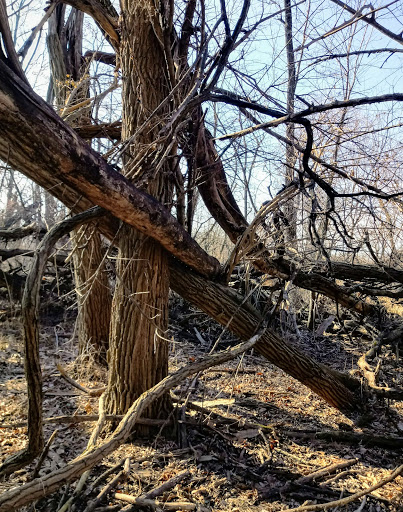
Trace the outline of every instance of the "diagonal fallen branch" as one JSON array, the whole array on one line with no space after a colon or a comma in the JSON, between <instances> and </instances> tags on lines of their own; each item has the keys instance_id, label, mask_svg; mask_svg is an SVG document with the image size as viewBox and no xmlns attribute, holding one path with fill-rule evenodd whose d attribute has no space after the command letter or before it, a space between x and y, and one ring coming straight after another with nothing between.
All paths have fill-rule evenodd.
<instances>
[{"instance_id":1,"label":"diagonal fallen branch","mask_svg":"<svg viewBox=\"0 0 403 512\"><path fill-rule=\"evenodd\" d=\"M289 509L284 512L304 512L319 511L326 510L341 506L344 506L350 503L359 499L364 496L394 480L403 473L403 465L401 465L392 472L389 476L370 487L345 498L330 502L326 503L309 505L303 505L297 508Z\"/></svg>"},{"instance_id":2,"label":"diagonal fallen branch","mask_svg":"<svg viewBox=\"0 0 403 512\"><path fill-rule=\"evenodd\" d=\"M63 378L71 385L77 389L87 394L92 397L96 397L100 396L106 391L106 387L105 386L98 388L88 389L81 385L69 376L66 371L59 362L58 364L57 362L57 368Z\"/></svg>"},{"instance_id":3,"label":"diagonal fallen branch","mask_svg":"<svg viewBox=\"0 0 403 512\"><path fill-rule=\"evenodd\" d=\"M0 495L0 512L9 512L50 494L66 483L76 479L115 450L128 439L143 411L153 402L165 393L180 383L189 376L209 368L231 360L253 347L264 333L266 329L262 327L258 333L245 342L224 351L206 356L197 361L186 366L162 380L152 388L141 395L132 405L112 435L101 444L90 448L85 451L78 457L65 466L41 478L36 479L22 486L13 488Z\"/></svg>"},{"instance_id":4,"label":"diagonal fallen branch","mask_svg":"<svg viewBox=\"0 0 403 512\"><path fill-rule=\"evenodd\" d=\"M345 460L340 463L336 463L316 471L310 474L304 476L296 480L295 483L300 484L307 484L319 478L330 475L340 469L343 469L349 467L358 463L358 459L357 458L353 459Z\"/></svg>"}]
</instances>

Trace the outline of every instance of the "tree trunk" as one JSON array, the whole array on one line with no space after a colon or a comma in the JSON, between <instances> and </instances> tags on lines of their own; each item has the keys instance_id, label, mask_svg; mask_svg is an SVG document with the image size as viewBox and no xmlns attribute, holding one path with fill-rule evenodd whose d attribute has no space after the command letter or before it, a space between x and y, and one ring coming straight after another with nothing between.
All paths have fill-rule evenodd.
<instances>
[{"instance_id":1,"label":"tree trunk","mask_svg":"<svg viewBox=\"0 0 403 512\"><path fill-rule=\"evenodd\" d=\"M278 336L272 329L268 328L254 347L271 362L308 387L334 407L346 412L357 410L360 406L360 399L359 395L360 383L348 375L336 371L315 361L295 347ZM233 290L227 287L206 279L190 271L184 272L172 258L170 266L172 288L183 297L213 318L243 340L250 338L255 332L262 320L260 313L243 297Z\"/></svg>"},{"instance_id":2,"label":"tree trunk","mask_svg":"<svg viewBox=\"0 0 403 512\"><path fill-rule=\"evenodd\" d=\"M79 354L85 360L92 356L95 361L104 366L106 365L111 309L111 294L107 275L105 269L104 256L100 234L96 229L85 227L72 231L71 238L74 246L73 261L78 305L77 330ZM66 104L79 103L88 96L89 83L83 79L87 71L82 55L82 36L84 13L73 8L65 21L66 5L58 5L49 20L49 34L47 40L52 73L53 92L58 111L62 111ZM76 125L87 125L91 122L88 110L84 110L74 120ZM74 92L75 96L73 102L69 102L69 97Z\"/></svg>"},{"instance_id":3,"label":"tree trunk","mask_svg":"<svg viewBox=\"0 0 403 512\"><path fill-rule=\"evenodd\" d=\"M117 280L112 309L110 348L108 356L109 376L106 406L109 414L124 414L140 394L150 388L167 375L168 367L168 346L165 338L168 324L168 307L169 280L166 251L153 240L127 226L123 226L119 240L119 252L116 271ZM158 401L146 413L147 417L162 418L166 412L166 404ZM143 432L147 431L145 426Z\"/></svg>"},{"instance_id":4,"label":"tree trunk","mask_svg":"<svg viewBox=\"0 0 403 512\"><path fill-rule=\"evenodd\" d=\"M111 313L112 298L104 261L104 252L99 232L91 225L74 230L72 240L75 245L73 257L76 290L78 303L77 332L79 347L79 353L82 359L93 358L99 365L106 366Z\"/></svg>"},{"instance_id":5,"label":"tree trunk","mask_svg":"<svg viewBox=\"0 0 403 512\"><path fill-rule=\"evenodd\" d=\"M108 360L110 368L106 401L106 409L109 414L125 414L136 398L167 375L168 367L168 348L167 344L169 277L167 254L158 242L126 225L122 225L118 237L119 250L116 270L117 278L112 310L110 345ZM161 46L164 36L154 1L127 1L122 4L123 17L121 27L121 62L123 82L122 98L123 102L122 140L132 139L124 158L124 173L136 184L141 187L163 204L170 206L172 194L167 164L163 166L156 176L149 163L153 157L154 145L163 122L162 111L152 118L151 123L137 134L136 132L161 103L169 92L168 78L164 74L166 63L164 52ZM153 404L146 414L153 418L164 417L169 409L169 398L165 397ZM142 162L136 167L139 155ZM147 426L141 433L147 433Z\"/></svg>"}]
</instances>

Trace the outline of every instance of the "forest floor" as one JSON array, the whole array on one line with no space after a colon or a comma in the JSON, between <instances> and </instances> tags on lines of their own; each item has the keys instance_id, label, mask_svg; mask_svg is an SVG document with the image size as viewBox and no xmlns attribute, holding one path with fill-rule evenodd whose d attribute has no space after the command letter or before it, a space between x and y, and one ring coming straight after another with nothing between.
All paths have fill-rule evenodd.
<instances>
[{"instance_id":1,"label":"forest floor","mask_svg":"<svg viewBox=\"0 0 403 512\"><path fill-rule=\"evenodd\" d=\"M127 503L117 498L116 493L153 499L155 510L246 511L285 511L305 503L324 503L350 496L386 478L403 461L403 403L395 402L377 410L377 416L367 424L362 419L359 427L312 392L258 355L249 352L236 361L204 372L184 382L173 391L180 400L169 422L176 424L176 433L166 436L163 427L149 441L139 438L121 446L91 471L85 489L75 495L75 484L63 486L58 492L23 510L36 511L83 510L118 473L121 477L94 510L100 511L129 510ZM81 363L76 358L71 320L42 328L41 357L44 382L44 417L98 414L98 400L78 391L64 380L55 367L59 361L73 379L90 389L105 385L107 373L93 364ZM27 393L23 367L21 331L17 320L7 320L1 325L0 346L0 461L24 447L26 440ZM204 315L176 301L173 308L170 350L171 372L209 351L220 336L217 350L226 347L235 341ZM316 337L301 328L301 335L292 340L319 360L343 371L354 370L357 358L368 349L368 340L335 333ZM53 472L84 451L95 422L45 424L46 440L57 428L57 435L40 469L39 476ZM399 476L394 481L347 505L329 509L350 512L403 511L403 477ZM384 375L402 385L403 361L390 351L385 357ZM0 493L11 487L22 485L29 480L35 467L35 462L0 484ZM121 472L126 458L130 458L129 472ZM73 495L74 499L71 509L62 506ZM162 493L160 486L165 483L171 488ZM401 439L395 446L388 436ZM138 505L136 510L152 510ZM315 477L314 472L326 470ZM346 467L334 466L346 462Z\"/></svg>"}]
</instances>

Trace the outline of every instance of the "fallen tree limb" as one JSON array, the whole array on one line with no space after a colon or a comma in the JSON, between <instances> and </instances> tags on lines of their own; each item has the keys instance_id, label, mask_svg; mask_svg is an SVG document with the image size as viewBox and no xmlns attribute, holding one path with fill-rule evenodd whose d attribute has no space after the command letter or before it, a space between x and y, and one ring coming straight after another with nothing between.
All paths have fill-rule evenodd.
<instances>
[{"instance_id":1,"label":"fallen tree limb","mask_svg":"<svg viewBox=\"0 0 403 512\"><path fill-rule=\"evenodd\" d=\"M52 109L47 103L43 100L4 63L0 60L0 155L8 164L48 190L70 207L79 211L95 204L105 208L118 218L145 234L154 238L168 251L201 273L210 276L217 275L220 270L220 263L204 251L170 213L168 209L151 196L137 188L79 137Z\"/></svg>"},{"instance_id":2,"label":"fallen tree limb","mask_svg":"<svg viewBox=\"0 0 403 512\"><path fill-rule=\"evenodd\" d=\"M46 232L46 229L40 228L36 222L34 222L25 226L8 229L0 229L0 238L7 241L21 239L25 237L29 236L33 234L42 234Z\"/></svg>"},{"instance_id":3,"label":"fallen tree limb","mask_svg":"<svg viewBox=\"0 0 403 512\"><path fill-rule=\"evenodd\" d=\"M190 376L208 368L231 360L254 346L262 335L263 330L245 342L228 350L207 356L182 368L173 374L168 376L152 388L141 395L133 404L111 436L98 446L89 449L65 466L41 478L36 479L24 485L11 489L0 495L0 512L9 512L50 494L67 482L77 479L86 471L102 460L106 456L111 453L119 446L126 441L133 431L134 426L144 410L155 400Z\"/></svg>"},{"instance_id":4,"label":"fallen tree limb","mask_svg":"<svg viewBox=\"0 0 403 512\"><path fill-rule=\"evenodd\" d=\"M394 480L403 473L403 464L397 468L386 478L381 480L376 484L368 488L363 490L356 493L351 496L338 500L321 504L305 505L295 508L286 510L285 512L306 512L326 510L337 507L346 505L350 503L359 499L364 496Z\"/></svg>"},{"instance_id":5,"label":"fallen tree limb","mask_svg":"<svg viewBox=\"0 0 403 512\"><path fill-rule=\"evenodd\" d=\"M360 406L360 397L354 393L359 391L361 383L348 375L338 372L318 363L292 345L286 342L271 329L267 329L264 334L256 345L256 349L271 362L301 382L327 401L330 405L344 411L357 410ZM261 314L242 296L232 289L223 285L206 279L189 270L185 270L172 260L170 264L171 278L171 287L183 297L242 339L248 339L262 320Z\"/></svg>"},{"instance_id":6,"label":"fallen tree limb","mask_svg":"<svg viewBox=\"0 0 403 512\"><path fill-rule=\"evenodd\" d=\"M294 431L282 429L281 427L276 427L285 435L288 437L300 439L316 439L331 442L343 442L357 444L362 444L370 446L376 446L389 449L403 449L403 437L383 436L379 436L368 434L343 431Z\"/></svg>"},{"instance_id":7,"label":"fallen tree limb","mask_svg":"<svg viewBox=\"0 0 403 512\"><path fill-rule=\"evenodd\" d=\"M378 386L376 380L376 371L373 371L371 367L366 358L366 354L363 354L359 359L357 363L358 366L361 370L371 391L378 396L384 398L395 400L403 400L403 389L394 388Z\"/></svg>"},{"instance_id":8,"label":"fallen tree limb","mask_svg":"<svg viewBox=\"0 0 403 512\"><path fill-rule=\"evenodd\" d=\"M99 415L76 415L74 416L60 416L48 418L43 418L43 424L76 424L86 422L94 422L98 421ZM143 425L156 426L169 425L170 423L165 420L157 420L145 418L139 418L137 423ZM27 422L16 422L12 423L0 425L0 429L17 428L27 427ZM123 420L123 415L105 415L105 421L109 421L114 422Z\"/></svg>"}]
</instances>

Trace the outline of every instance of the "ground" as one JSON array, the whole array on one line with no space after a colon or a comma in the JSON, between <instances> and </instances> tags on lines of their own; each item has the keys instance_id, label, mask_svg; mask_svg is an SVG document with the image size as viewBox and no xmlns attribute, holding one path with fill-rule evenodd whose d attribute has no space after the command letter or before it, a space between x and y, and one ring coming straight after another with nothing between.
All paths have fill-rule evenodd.
<instances>
[{"instance_id":1,"label":"ground","mask_svg":"<svg viewBox=\"0 0 403 512\"><path fill-rule=\"evenodd\" d=\"M187 469L175 486L154 498L170 510L259 511L281 511L300 506L304 501L323 503L351 495L385 478L403 461L403 406L397 401L377 410L377 416L367 425L359 427L306 388L253 352L229 364L209 370L190 379L174 390L175 411L169 421L170 435L161 427L151 441L134 437L131 443L125 444L92 470L82 491L74 495L75 484L62 487L59 492L25 509L32 511L58 511L71 496L75 497L69 510L83 511L105 486L119 474L119 479L94 510L120 510L127 506L114 493L142 497ZM59 361L71 377L87 388L101 387L106 381L105 370L77 359L71 317L42 328L41 357L44 380L44 417L97 414L99 398L92 398L69 385L55 368ZM27 438L25 425L27 404L19 319L5 319L0 340L0 461L24 447ZM211 349L219 338L217 350L235 341L204 315L182 304L175 298L170 336L171 372ZM356 359L366 350L367 340L336 333L315 337L302 329L299 337L293 340L318 359L346 371L355 370ZM83 451L94 426L94 422L45 424L45 439L57 429L57 435L40 469L39 475L52 472ZM347 511L403 511L403 476L366 496L337 510ZM403 364L395 353L384 354L388 364L384 369L384 375L401 384ZM0 492L28 481L36 467L34 463L0 484ZM400 437L400 443L393 447L385 445L384 436ZM335 470L330 466L357 458L348 467ZM327 467L329 472L315 478L301 479ZM130 458L130 468L122 469L126 458ZM137 510L150 510L139 505ZM177 426L172 435L172 424Z\"/></svg>"}]
</instances>

